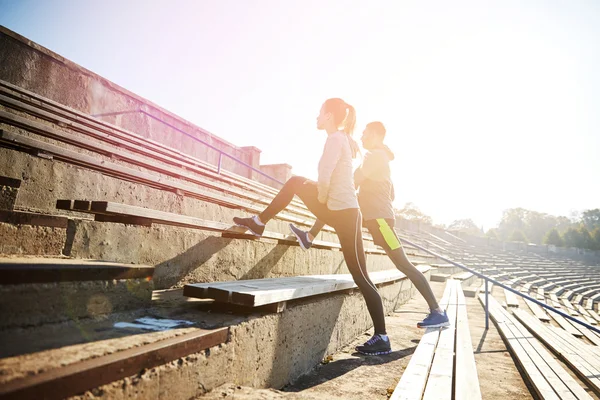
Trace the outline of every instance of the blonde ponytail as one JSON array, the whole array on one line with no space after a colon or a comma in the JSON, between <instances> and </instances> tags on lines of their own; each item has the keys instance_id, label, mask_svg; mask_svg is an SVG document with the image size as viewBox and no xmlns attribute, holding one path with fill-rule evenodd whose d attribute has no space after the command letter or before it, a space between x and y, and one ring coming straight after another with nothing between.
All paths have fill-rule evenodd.
<instances>
[{"instance_id":1,"label":"blonde ponytail","mask_svg":"<svg viewBox=\"0 0 600 400\"><path fill-rule=\"evenodd\" d=\"M355 128L356 120L356 112L354 107L348 104L346 104L347 109L347 113L345 118L343 122L343 131L347 133L348 135L352 136Z\"/></svg>"}]
</instances>

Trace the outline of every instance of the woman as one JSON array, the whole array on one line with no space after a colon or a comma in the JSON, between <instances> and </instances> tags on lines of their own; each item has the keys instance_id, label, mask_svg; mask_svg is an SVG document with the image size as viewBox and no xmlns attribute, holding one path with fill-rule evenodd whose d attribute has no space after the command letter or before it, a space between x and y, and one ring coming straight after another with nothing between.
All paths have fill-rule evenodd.
<instances>
[{"instance_id":1,"label":"woman","mask_svg":"<svg viewBox=\"0 0 600 400\"><path fill-rule=\"evenodd\" d=\"M394 199L394 189L391 176L390 162L395 158L393 153L384 143L386 132L384 125L378 121L368 123L361 139L363 147L367 151L362 164L354 173L354 179L355 187L359 189L358 198L364 225L372 235L375 244L381 246L397 268L409 278L427 302L430 308L430 312L426 318L416 325L421 328L429 328L449 326L449 320L445 311L439 305L427 279L408 259L394 229L395 217L392 203ZM317 220L309 232L305 232L290 223L290 230L297 238L302 248L308 250L311 246L314 239L324 225L322 221Z\"/></svg>"},{"instance_id":2,"label":"woman","mask_svg":"<svg viewBox=\"0 0 600 400\"><path fill-rule=\"evenodd\" d=\"M257 216L246 218L233 218L236 225L244 227L257 236L261 236L268 221L273 218L289 204L296 194L319 220L335 229L338 236L346 264L355 282L363 294L374 325L375 335L363 345L357 347L357 351L367 355L387 354L391 352L390 341L386 334L384 314L382 301L375 286L368 276L361 232L362 218L353 181L352 160L358 152L358 144L351 138L356 120L355 109L340 98L331 98L324 102L317 118L317 129L326 131L328 136L318 167L318 183L313 182L303 177L296 176L289 179L267 208Z\"/></svg>"}]
</instances>

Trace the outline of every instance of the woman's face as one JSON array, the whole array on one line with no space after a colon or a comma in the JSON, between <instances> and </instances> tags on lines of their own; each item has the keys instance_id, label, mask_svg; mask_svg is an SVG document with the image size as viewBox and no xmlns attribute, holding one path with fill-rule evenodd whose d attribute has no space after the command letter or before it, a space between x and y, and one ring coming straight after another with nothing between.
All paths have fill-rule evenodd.
<instances>
[{"instance_id":1,"label":"woman's face","mask_svg":"<svg viewBox=\"0 0 600 400\"><path fill-rule=\"evenodd\" d=\"M320 108L320 112L317 118L317 129L320 130L324 130L326 127L326 123L330 120L331 116L331 113L325 111L325 109L324 105Z\"/></svg>"}]
</instances>

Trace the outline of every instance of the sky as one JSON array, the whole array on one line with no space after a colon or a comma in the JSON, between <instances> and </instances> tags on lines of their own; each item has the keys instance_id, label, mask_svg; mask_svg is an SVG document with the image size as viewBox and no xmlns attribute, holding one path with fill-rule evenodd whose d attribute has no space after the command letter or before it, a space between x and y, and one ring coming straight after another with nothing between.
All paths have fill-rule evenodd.
<instances>
[{"instance_id":1,"label":"sky","mask_svg":"<svg viewBox=\"0 0 600 400\"><path fill-rule=\"evenodd\" d=\"M520 207L559 216L600 206L600 49L600 1L428 1L276 0L118 1L0 0L0 24L34 41L236 145L259 147L263 164L284 163L292 165L293 173L314 179L326 134L316 129L316 118L323 100L339 96L357 109L357 140L368 122L381 120L387 128L386 142L396 155L392 167L397 209L411 201L440 225L468 217L486 230L497 225L504 209Z\"/></svg>"}]
</instances>

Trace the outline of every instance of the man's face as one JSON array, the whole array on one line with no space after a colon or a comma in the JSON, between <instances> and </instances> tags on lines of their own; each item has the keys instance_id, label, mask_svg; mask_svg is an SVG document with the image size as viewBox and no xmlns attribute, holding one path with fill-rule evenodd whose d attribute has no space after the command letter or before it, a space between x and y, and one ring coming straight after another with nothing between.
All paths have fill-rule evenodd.
<instances>
[{"instance_id":1,"label":"man's face","mask_svg":"<svg viewBox=\"0 0 600 400\"><path fill-rule=\"evenodd\" d=\"M377 136L375 132L371 129L368 126L363 132L361 139L362 144L363 148L368 150L372 148L377 142Z\"/></svg>"}]
</instances>

